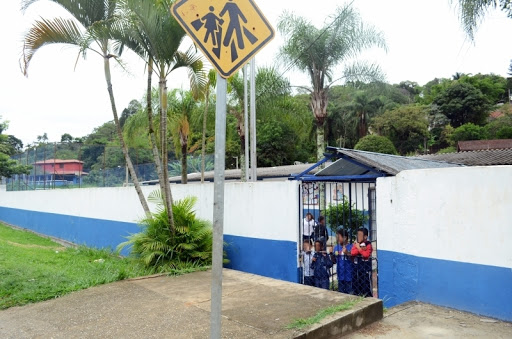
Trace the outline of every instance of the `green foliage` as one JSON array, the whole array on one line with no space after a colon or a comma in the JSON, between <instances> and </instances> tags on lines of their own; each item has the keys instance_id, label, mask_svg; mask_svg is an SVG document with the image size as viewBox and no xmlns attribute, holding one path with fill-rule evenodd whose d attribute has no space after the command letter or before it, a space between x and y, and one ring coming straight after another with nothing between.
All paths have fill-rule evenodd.
<instances>
[{"instance_id":1,"label":"green foliage","mask_svg":"<svg viewBox=\"0 0 512 339\"><path fill-rule=\"evenodd\" d=\"M508 139L512 138L512 115L508 114L501 117L490 122L484 126L485 132L489 140L490 139Z\"/></svg>"},{"instance_id":2,"label":"green foliage","mask_svg":"<svg viewBox=\"0 0 512 339\"><path fill-rule=\"evenodd\" d=\"M406 105L386 112L374 119L372 125L379 134L385 136L391 140L398 151L399 154L404 155L418 150L424 142L425 138L428 138L428 122L426 108L421 106L411 105Z\"/></svg>"},{"instance_id":3,"label":"green foliage","mask_svg":"<svg viewBox=\"0 0 512 339\"><path fill-rule=\"evenodd\" d=\"M358 228L363 227L368 220L368 216L363 213L363 211L356 209L354 204L351 206L347 198L344 195L342 201L335 204L330 205L325 212L326 222L329 228L334 232L340 227L342 227L348 230L350 234L355 235Z\"/></svg>"},{"instance_id":4,"label":"green foliage","mask_svg":"<svg viewBox=\"0 0 512 339\"><path fill-rule=\"evenodd\" d=\"M48 239L36 235L30 232L14 229L0 224L0 297L0 309L55 298L74 291L105 283L149 274L149 270L145 268L137 261L130 258L122 258L113 254L107 249L102 250L87 248L83 246L76 248L66 248Z\"/></svg>"},{"instance_id":5,"label":"green foliage","mask_svg":"<svg viewBox=\"0 0 512 339\"><path fill-rule=\"evenodd\" d=\"M351 300L339 305L334 305L319 311L314 316L307 318L301 318L293 320L294 321L285 328L289 329L301 329L320 322L320 321L329 316L342 311L348 310L363 300L365 298L358 298Z\"/></svg>"},{"instance_id":6,"label":"green foliage","mask_svg":"<svg viewBox=\"0 0 512 339\"><path fill-rule=\"evenodd\" d=\"M397 154L396 148L391 141L387 138L383 136L373 135L368 135L359 140L359 142L355 145L354 149L359 150L374 152L388 154Z\"/></svg>"},{"instance_id":7,"label":"green foliage","mask_svg":"<svg viewBox=\"0 0 512 339\"><path fill-rule=\"evenodd\" d=\"M258 142L257 146L258 158L258 166L267 167L279 166L293 164L295 158L296 136L292 129L286 124L280 121L270 122L271 123L262 124L257 132L257 138Z\"/></svg>"},{"instance_id":8,"label":"green foliage","mask_svg":"<svg viewBox=\"0 0 512 339\"><path fill-rule=\"evenodd\" d=\"M454 153L458 151L457 150L455 147L451 146L448 147L444 148L438 151L438 155L439 154Z\"/></svg>"},{"instance_id":9,"label":"green foliage","mask_svg":"<svg viewBox=\"0 0 512 339\"><path fill-rule=\"evenodd\" d=\"M160 191L153 191L147 200L157 203L157 211L141 221L142 232L128 236L128 241L124 242L118 246L119 250L130 246L132 255L140 259L145 266L153 272L163 272L189 265L200 266L206 266L211 264L212 252L212 229L209 222L197 218L193 209L198 198L188 197L173 203L173 213L175 225L175 233L171 232L169 225L167 213L164 207Z\"/></svg>"},{"instance_id":10,"label":"green foliage","mask_svg":"<svg viewBox=\"0 0 512 339\"><path fill-rule=\"evenodd\" d=\"M31 166L21 164L17 161L10 158L10 156L17 153L16 146L18 139L14 140L8 135L2 134L8 127L8 121L4 121L0 123L0 177L4 177L9 178L16 174L29 174ZM13 147L13 140L15 145Z\"/></svg>"},{"instance_id":11,"label":"green foliage","mask_svg":"<svg viewBox=\"0 0 512 339\"><path fill-rule=\"evenodd\" d=\"M454 144L460 141L475 140L479 140L486 139L486 131L483 127L470 123L466 123L456 128L451 136L451 138Z\"/></svg>"},{"instance_id":12,"label":"green foliage","mask_svg":"<svg viewBox=\"0 0 512 339\"><path fill-rule=\"evenodd\" d=\"M469 83L456 81L452 84L444 91L437 95L433 102L435 104L439 107L439 111L443 114L450 120L451 124L455 128L470 122L479 125L484 125L491 107L488 100L479 89Z\"/></svg>"}]
</instances>

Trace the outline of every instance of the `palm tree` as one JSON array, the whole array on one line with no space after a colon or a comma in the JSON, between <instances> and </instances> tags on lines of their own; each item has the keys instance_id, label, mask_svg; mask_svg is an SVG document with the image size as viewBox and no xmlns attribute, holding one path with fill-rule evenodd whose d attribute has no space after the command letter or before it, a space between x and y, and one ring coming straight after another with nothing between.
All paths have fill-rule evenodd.
<instances>
[{"instance_id":1,"label":"palm tree","mask_svg":"<svg viewBox=\"0 0 512 339\"><path fill-rule=\"evenodd\" d=\"M349 4L337 9L330 22L320 29L316 28L312 23L305 18L286 13L279 19L278 28L287 39L280 52L282 58L290 62L291 66L308 74L311 82L311 88L304 88L312 95L310 104L317 128L317 158L322 159L324 150L324 135L325 121L327 117L328 93L330 86L337 81L344 79L365 81L379 80L383 78L380 68L375 65L362 62L349 62L361 52L366 49L373 47L387 48L382 32L371 26L364 23L355 9ZM341 76L334 77L335 68L341 63L345 64Z\"/></svg>"},{"instance_id":2,"label":"palm tree","mask_svg":"<svg viewBox=\"0 0 512 339\"><path fill-rule=\"evenodd\" d=\"M282 100L276 100L282 98L290 94L290 85L287 79L282 77L275 68L269 67L258 68L255 76L256 88L256 98L257 106L256 106L258 121L264 115L269 106L275 107L282 104ZM230 108L229 112L236 118L237 124L237 132L240 138L240 161L243 165L245 161L245 130L243 109L244 101L244 90L243 77L237 73L229 79L230 103ZM245 173L242 173L242 179L245 178Z\"/></svg>"},{"instance_id":3,"label":"palm tree","mask_svg":"<svg viewBox=\"0 0 512 339\"><path fill-rule=\"evenodd\" d=\"M196 107L196 102L191 92L180 90L174 90L169 93L170 103L169 114L170 112L171 129L175 142L176 147L180 146L181 160L181 184L187 184L187 166L188 144L188 139L190 132L190 121L193 111Z\"/></svg>"},{"instance_id":4,"label":"palm tree","mask_svg":"<svg viewBox=\"0 0 512 339\"><path fill-rule=\"evenodd\" d=\"M72 17L71 19L59 18L36 20L24 37L23 53L21 65L23 73L27 76L28 68L35 53L42 47L53 44L66 44L79 47L80 52L84 58L88 50L102 57L104 61L104 72L116 129L122 148L123 153L130 175L144 211L149 217L150 211L142 191L124 139L118 115L112 86L110 66L110 59L119 60L117 56L111 53L111 47L110 30L115 21L117 0L90 0L86 1L60 0L51 0L65 9ZM22 7L26 9L39 0L25 0Z\"/></svg>"},{"instance_id":5,"label":"palm tree","mask_svg":"<svg viewBox=\"0 0 512 339\"><path fill-rule=\"evenodd\" d=\"M207 78L208 80L205 86L204 95L205 104L205 108L203 116L202 140L201 155L201 183L204 183L205 161L206 151L206 139L207 119L207 115L209 106L210 94L210 89L216 87L216 74L215 70L211 69L208 73Z\"/></svg>"},{"instance_id":6,"label":"palm tree","mask_svg":"<svg viewBox=\"0 0 512 339\"><path fill-rule=\"evenodd\" d=\"M497 8L506 13L509 18L512 18L512 4L510 0L451 0L452 3L457 2L458 3L459 17L464 30L470 39L474 41L474 34L479 25L489 10Z\"/></svg>"},{"instance_id":7,"label":"palm tree","mask_svg":"<svg viewBox=\"0 0 512 339\"><path fill-rule=\"evenodd\" d=\"M116 34L122 43L121 47L125 46L131 49L147 62L148 70L147 109L149 133L151 141L161 189L163 193L164 203L168 211L172 210L172 196L169 182L168 161L168 128L167 77L175 70L181 68L187 68L191 87L195 96L200 96L206 82L203 63L200 55L196 53L195 48L189 48L185 53L179 50L186 33L171 15L169 9L173 1L163 0L142 1L138 0L120 0L124 10L124 14ZM153 117L151 105L151 77L154 70L159 76L160 119L159 130L160 139L159 141L160 151L159 155L157 142L153 127ZM168 213L171 231L174 231L174 223L172 213Z\"/></svg>"},{"instance_id":8,"label":"palm tree","mask_svg":"<svg viewBox=\"0 0 512 339\"><path fill-rule=\"evenodd\" d=\"M383 105L381 100L377 97L371 99L368 94L364 91L359 91L355 96L352 102L347 107L350 112L354 115L356 123L358 134L358 138L362 138L368 134L368 127L370 119L374 116Z\"/></svg>"}]
</instances>

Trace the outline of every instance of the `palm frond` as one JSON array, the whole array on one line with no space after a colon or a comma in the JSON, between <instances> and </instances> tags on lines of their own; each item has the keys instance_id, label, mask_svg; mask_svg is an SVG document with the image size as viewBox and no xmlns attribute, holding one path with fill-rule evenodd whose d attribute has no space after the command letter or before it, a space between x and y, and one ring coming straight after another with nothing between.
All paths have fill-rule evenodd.
<instances>
[{"instance_id":1,"label":"palm frond","mask_svg":"<svg viewBox=\"0 0 512 339\"><path fill-rule=\"evenodd\" d=\"M34 55L41 47L52 44L66 44L79 47L80 51L83 52L88 46L88 41L83 31L74 20L57 18L49 20L43 18L36 21L26 34L24 38L22 68L22 72L26 77L29 65Z\"/></svg>"}]
</instances>

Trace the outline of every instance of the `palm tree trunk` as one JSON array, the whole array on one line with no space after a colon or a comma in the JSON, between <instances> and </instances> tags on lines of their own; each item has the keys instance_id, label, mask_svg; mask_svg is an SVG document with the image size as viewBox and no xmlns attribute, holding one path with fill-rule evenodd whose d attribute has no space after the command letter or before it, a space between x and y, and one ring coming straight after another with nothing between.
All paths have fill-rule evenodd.
<instances>
[{"instance_id":1,"label":"palm tree trunk","mask_svg":"<svg viewBox=\"0 0 512 339\"><path fill-rule=\"evenodd\" d=\"M181 146L181 183L183 184L187 184L187 157L188 143L183 143Z\"/></svg>"},{"instance_id":2,"label":"palm tree trunk","mask_svg":"<svg viewBox=\"0 0 512 339\"><path fill-rule=\"evenodd\" d=\"M172 211L172 202L165 198L170 195L172 201L172 195L170 189L170 185L166 183L163 176L161 159L159 154L154 128L152 106L152 82L153 66L153 62L152 58L149 58L148 63L148 72L147 93L146 97L147 103L147 112L148 118L149 132L153 155L155 165L164 202L167 211ZM167 188L169 191L168 195L166 192Z\"/></svg>"},{"instance_id":3,"label":"palm tree trunk","mask_svg":"<svg viewBox=\"0 0 512 339\"><path fill-rule=\"evenodd\" d=\"M323 159L324 155L323 156L325 149L324 142L325 144L324 138L325 132L324 128L325 128L323 121L322 122L322 123L317 122L317 143L316 141L317 147L317 161L319 161Z\"/></svg>"},{"instance_id":4,"label":"palm tree trunk","mask_svg":"<svg viewBox=\"0 0 512 339\"><path fill-rule=\"evenodd\" d=\"M106 52L106 48L103 52L104 52L104 68L105 78L107 83L107 87L111 104L112 111L117 132L121 144L124 157L133 183L141 204L146 215L149 216L151 215L149 207L142 191L134 168L130 157L128 151L123 135L118 116L114 97L111 79L110 65L109 61L110 57Z\"/></svg>"},{"instance_id":5,"label":"palm tree trunk","mask_svg":"<svg viewBox=\"0 0 512 339\"><path fill-rule=\"evenodd\" d=\"M206 90L205 98L206 98L204 115L203 116L203 124L202 139L201 166L201 183L204 183L205 163L206 134L207 122L207 115L209 103L209 85Z\"/></svg>"},{"instance_id":6,"label":"palm tree trunk","mask_svg":"<svg viewBox=\"0 0 512 339\"><path fill-rule=\"evenodd\" d=\"M325 143L324 137L325 133L325 120L327 116L327 97L325 89L319 89L313 91L311 98L311 106L316 123L317 127L317 161L319 161L324 157Z\"/></svg>"},{"instance_id":7,"label":"palm tree trunk","mask_svg":"<svg viewBox=\"0 0 512 339\"><path fill-rule=\"evenodd\" d=\"M165 72L165 65L160 65L160 79L159 83L160 95L160 100L161 112L160 117L161 121L160 126L161 150L162 154L162 168L163 180L165 184L164 194L166 202L170 202L171 207L168 211L168 218L170 230L173 235L174 233L174 219L172 209L172 205L173 203L170 188L168 166L167 132L167 92Z\"/></svg>"}]
</instances>

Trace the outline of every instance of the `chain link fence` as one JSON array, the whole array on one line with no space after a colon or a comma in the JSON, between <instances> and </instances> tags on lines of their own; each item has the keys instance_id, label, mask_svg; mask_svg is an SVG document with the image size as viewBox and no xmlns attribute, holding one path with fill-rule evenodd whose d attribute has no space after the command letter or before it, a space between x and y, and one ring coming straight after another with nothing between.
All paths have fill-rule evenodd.
<instances>
[{"instance_id":1,"label":"chain link fence","mask_svg":"<svg viewBox=\"0 0 512 339\"><path fill-rule=\"evenodd\" d=\"M132 181L127 169L121 146L90 145L79 143L46 143L28 149L24 152L11 157L21 164L33 167L28 175L16 175L6 180L7 191L38 190L70 188L105 187L116 187L132 185ZM130 148L129 153L139 182L158 180L158 176L151 149L143 148ZM201 172L201 156L187 156L187 173ZM170 176L181 176L181 163L174 155L170 153L168 167ZM205 171L213 170L214 155L207 155L205 161Z\"/></svg>"}]
</instances>

